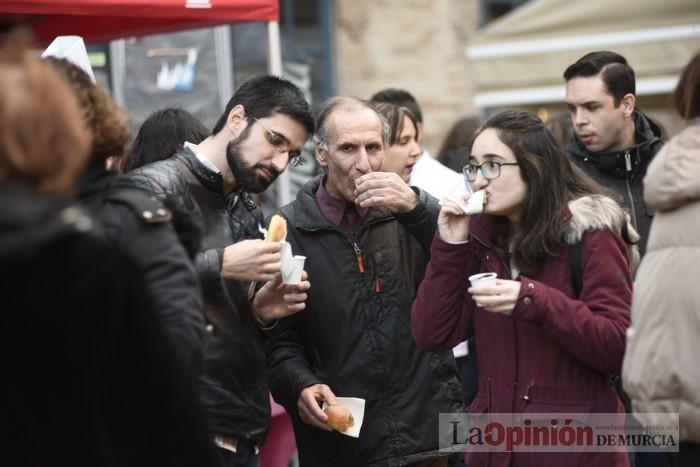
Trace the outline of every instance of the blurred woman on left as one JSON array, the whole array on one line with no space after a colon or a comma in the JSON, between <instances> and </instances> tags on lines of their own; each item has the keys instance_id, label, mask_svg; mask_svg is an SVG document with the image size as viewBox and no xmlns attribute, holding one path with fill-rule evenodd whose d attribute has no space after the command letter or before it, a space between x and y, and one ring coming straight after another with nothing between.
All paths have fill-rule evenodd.
<instances>
[{"instance_id":1,"label":"blurred woman on left","mask_svg":"<svg viewBox=\"0 0 700 467\"><path fill-rule=\"evenodd\" d=\"M128 258L96 235L97 224L70 200L76 178L85 165L92 142L77 103L66 82L45 63L26 50L30 42L27 35L18 32L2 39L0 47L0 248L0 361L5 377L0 402L4 461L24 465L117 466L175 465L179 466L212 465L207 438L200 425L188 376L174 363L165 337L153 313L139 273Z\"/></svg>"}]
</instances>

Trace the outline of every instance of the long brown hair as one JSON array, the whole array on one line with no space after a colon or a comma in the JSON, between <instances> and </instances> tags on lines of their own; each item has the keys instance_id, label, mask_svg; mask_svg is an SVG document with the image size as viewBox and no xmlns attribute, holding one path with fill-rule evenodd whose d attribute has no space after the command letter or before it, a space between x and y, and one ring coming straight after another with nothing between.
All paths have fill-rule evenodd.
<instances>
[{"instance_id":1,"label":"long brown hair","mask_svg":"<svg viewBox=\"0 0 700 467\"><path fill-rule=\"evenodd\" d=\"M679 115L685 120L690 120L696 117L700 116L700 52L690 60L681 73L678 83L673 95L675 108Z\"/></svg>"},{"instance_id":2,"label":"long brown hair","mask_svg":"<svg viewBox=\"0 0 700 467\"><path fill-rule=\"evenodd\" d=\"M40 191L67 194L72 190L75 180L85 165L91 140L74 95L65 80L34 54L26 50L29 42L25 32L17 32L17 36L4 38L0 52L0 182L14 179L28 183Z\"/></svg>"},{"instance_id":3,"label":"long brown hair","mask_svg":"<svg viewBox=\"0 0 700 467\"><path fill-rule=\"evenodd\" d=\"M569 201L590 194L607 194L607 191L576 167L558 145L550 131L536 115L528 111L508 110L494 115L483 124L476 136L488 128L496 129L499 140L513 151L523 179L527 186L518 228L514 229L506 218L497 217L492 240L498 254L503 257L507 256L508 248L512 243L514 262L522 272L532 274L540 269L547 257L557 255L562 246L565 225L561 217Z\"/></svg>"}]
</instances>

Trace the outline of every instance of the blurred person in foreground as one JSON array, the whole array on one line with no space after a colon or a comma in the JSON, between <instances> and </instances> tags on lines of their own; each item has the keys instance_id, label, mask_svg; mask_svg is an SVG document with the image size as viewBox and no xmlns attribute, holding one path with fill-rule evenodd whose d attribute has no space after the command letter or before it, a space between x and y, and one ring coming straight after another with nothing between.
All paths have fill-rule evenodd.
<instances>
[{"instance_id":1,"label":"blurred person in foreground","mask_svg":"<svg viewBox=\"0 0 700 467\"><path fill-rule=\"evenodd\" d=\"M120 161L120 170L125 173L152 162L166 159L174 155L188 141L193 144L198 144L209 136L209 131L195 116L185 110L177 108L166 108L157 111L148 116L139 129L135 139L129 151Z\"/></svg>"},{"instance_id":2,"label":"blurred person in foreground","mask_svg":"<svg viewBox=\"0 0 700 467\"><path fill-rule=\"evenodd\" d=\"M674 108L689 125L665 145L650 164L644 182L644 194L647 204L656 210L650 233L647 252L636 275L632 312L632 323L627 336L627 348L623 368L623 381L636 417L653 431L655 427L671 426L679 421L674 415L680 413L680 454L668 456L666 466L695 466L700 458L700 368L696 363L700 338L700 293L697 282L700 259L700 54L696 54L682 72L674 94Z\"/></svg>"},{"instance_id":3,"label":"blurred person in foreground","mask_svg":"<svg viewBox=\"0 0 700 467\"><path fill-rule=\"evenodd\" d=\"M303 279L298 285L281 285L281 242L262 240L263 216L250 194L264 192L289 165L298 163L301 149L315 127L310 107L301 91L289 81L273 76L259 76L246 81L234 93L209 137L198 144L189 141L171 158L145 165L129 173L129 178L158 197L170 197L190 216L203 225L204 239L194 261L203 289L207 322L207 335L204 352L204 370L197 384L212 441L216 446L225 466L258 466L259 450L268 430L270 410L262 334L274 328L278 319L303 309L309 282ZM249 294L250 284L254 281L262 285L254 295Z\"/></svg>"},{"instance_id":4,"label":"blurred person in foreground","mask_svg":"<svg viewBox=\"0 0 700 467\"><path fill-rule=\"evenodd\" d=\"M597 51L586 54L568 67L563 74L566 84L566 102L572 121L574 133L566 148L572 160L591 177L603 186L614 191L631 216L633 225L641 237L639 245L640 254L644 254L653 212L644 202L642 181L650 162L663 144L661 137L661 129L636 106L636 84L634 71L623 56L611 51Z\"/></svg>"},{"instance_id":5,"label":"blurred person in foreground","mask_svg":"<svg viewBox=\"0 0 700 467\"><path fill-rule=\"evenodd\" d=\"M106 160L111 157L121 157L130 137L129 122L126 113L118 107L106 90L92 82L88 74L68 60L49 57L46 61L65 77L78 99L85 122L91 133L93 143L91 148L88 168L81 176L78 183L78 200L99 223L106 240L126 253L134 264L138 266L150 295L152 304L176 350L175 357L195 373L201 372L204 335L204 317L201 293L194 267L171 225L171 212L159 201L153 199L139 187L123 176L107 170Z\"/></svg>"},{"instance_id":6,"label":"blurred person in foreground","mask_svg":"<svg viewBox=\"0 0 700 467\"><path fill-rule=\"evenodd\" d=\"M287 238L295 254L307 256L305 266L314 285L309 292L306 310L281 320L276 330L267 336L268 372L272 394L292 415L301 465L308 467L378 465L444 466L446 453L438 451L438 413L459 411L462 405L454 360L449 353L431 354L418 349L410 336L409 309L427 262L427 248L436 228L437 201L422 190L410 188L396 173L380 172L390 131L370 103L355 98L339 97L325 101L318 117L315 154L325 173L306 183L293 202L280 210L289 225ZM358 439L331 430L320 404L337 405L336 395L365 399L364 419Z\"/></svg>"},{"instance_id":7,"label":"blurred person in foreground","mask_svg":"<svg viewBox=\"0 0 700 467\"><path fill-rule=\"evenodd\" d=\"M0 300L3 312L0 321L0 360L5 378L0 395L2 454L5 463L20 465L123 466L212 466L213 454L198 414L189 375L172 360L173 351L152 309L139 269L118 249L104 241L98 224L71 201L76 179L88 161L93 142L81 109L67 83L53 68L22 48L29 41L8 38L0 51L0 205Z\"/></svg>"},{"instance_id":8,"label":"blurred person in foreground","mask_svg":"<svg viewBox=\"0 0 700 467\"><path fill-rule=\"evenodd\" d=\"M482 214L466 215L455 203L447 203L441 209L429 263L412 308L412 331L418 346L429 351L444 351L466 337L475 339L479 377L478 392L468 409L470 415L495 414L571 413L585 422L590 413L608 413L618 425L624 420L624 409L610 378L620 372L632 293L631 269L638 256L633 242L636 236L623 209L611 198L601 195L602 189L572 164L539 118L525 111L504 111L489 118L476 135L465 172L475 192L483 189L485 201ZM522 451L508 451L505 444L488 452L467 450L466 466L549 466L580 465L604 467L629 465L626 452ZM581 245L582 290L577 294L571 281L569 258L573 244ZM487 272L498 273L494 283L478 288L470 287L468 276Z\"/></svg>"},{"instance_id":9,"label":"blurred person in foreground","mask_svg":"<svg viewBox=\"0 0 700 467\"><path fill-rule=\"evenodd\" d=\"M424 147L421 154L410 170L410 176L409 185L420 188L439 200L445 195L458 191L464 191L464 179L459 173L449 169L432 157ZM370 100L373 104L382 103L392 104L401 107L407 108L414 117L418 128L417 139L420 146L422 144L423 134L423 118L421 110L415 97L407 91L402 89L388 88L375 93Z\"/></svg>"}]
</instances>

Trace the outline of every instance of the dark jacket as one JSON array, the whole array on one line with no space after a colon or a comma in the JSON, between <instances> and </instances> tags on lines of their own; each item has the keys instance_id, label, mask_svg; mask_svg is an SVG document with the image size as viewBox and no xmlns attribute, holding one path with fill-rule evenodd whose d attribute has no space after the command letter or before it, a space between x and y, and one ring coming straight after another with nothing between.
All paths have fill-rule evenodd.
<instances>
[{"instance_id":1,"label":"dark jacket","mask_svg":"<svg viewBox=\"0 0 700 467\"><path fill-rule=\"evenodd\" d=\"M183 148L170 159L149 164L130 173L129 178L158 196L168 197L203 226L202 251L197 255L195 263L203 291L209 334L205 342L204 357L204 370L199 382L199 386L202 402L212 435L220 435L261 444L267 430L270 412L262 337L254 318L248 299L248 283L222 279L220 275L224 248L241 240L262 237L258 229L262 222L262 214L248 193L224 194L221 175L214 173L203 165L191 150Z\"/></svg>"},{"instance_id":2,"label":"dark jacket","mask_svg":"<svg viewBox=\"0 0 700 467\"><path fill-rule=\"evenodd\" d=\"M620 373L625 346L625 331L629 324L632 290L630 263L636 261L636 249L625 245L620 235L628 220L617 203L605 196L583 197L571 203L564 219L567 225L566 241L555 255L547 259L539 272L531 276L519 275L520 293L511 316L490 312L477 306L468 291L468 276L481 272L496 272L500 278L511 279L510 267L495 254L491 242L491 217L486 215L475 216L471 222L469 243L452 245L435 236L429 265L412 308L412 331L418 345L425 350L438 351L448 349L465 338L474 336L479 374L478 394L467 410L472 414L495 413L525 413L533 417L538 413L598 413L618 413L620 425L625 411L609 378ZM467 465L490 466L628 466L627 453L470 452L467 456ZM571 280L568 245L581 242L582 288L579 299L574 292Z\"/></svg>"},{"instance_id":3,"label":"dark jacket","mask_svg":"<svg viewBox=\"0 0 700 467\"><path fill-rule=\"evenodd\" d=\"M200 288L194 268L170 223L170 213L162 204L125 177L108 171L104 167L104 162L91 167L80 180L78 196L80 202L101 225L106 241L125 252L140 271L154 307L174 345L180 360L197 373L201 371L204 340L204 311Z\"/></svg>"},{"instance_id":4,"label":"dark jacket","mask_svg":"<svg viewBox=\"0 0 700 467\"><path fill-rule=\"evenodd\" d=\"M653 217L653 210L644 202L643 193L643 180L649 163L663 145L660 128L640 111L635 111L635 145L624 150L607 153L590 153L574 134L567 147L568 153L572 156L572 160L590 176L600 184L616 193L620 197L619 200L632 216L632 224L641 236L639 244L641 255L645 253L651 221Z\"/></svg>"},{"instance_id":5,"label":"dark jacket","mask_svg":"<svg viewBox=\"0 0 700 467\"><path fill-rule=\"evenodd\" d=\"M268 373L273 396L292 414L301 466L402 465L439 456L437 431L438 413L462 411L461 396L454 360L450 351L437 354L425 353L417 348L410 335L410 305L426 267L428 246L436 225L437 202L420 190L418 206L406 214L395 216L385 209L371 208L364 219L356 244L321 214L314 197L321 178L316 178L304 185L293 203L282 208L281 213L288 221L288 240L295 255L306 255L305 269L312 285L304 310L281 321L268 340ZM335 432L326 432L301 422L297 413L297 401L302 389L317 383L327 384L336 395L366 399L364 420L358 440Z\"/></svg>"},{"instance_id":6,"label":"dark jacket","mask_svg":"<svg viewBox=\"0 0 700 467\"><path fill-rule=\"evenodd\" d=\"M0 363L3 373L3 384L0 390L0 433L2 437L2 457L4 465L94 467L99 466L213 466L216 460L197 407L192 375L173 357L174 351L150 302L141 272L117 246L107 242L98 232L100 225L75 206L60 200L36 193L24 186L4 182L0 187L0 301Z\"/></svg>"}]
</instances>

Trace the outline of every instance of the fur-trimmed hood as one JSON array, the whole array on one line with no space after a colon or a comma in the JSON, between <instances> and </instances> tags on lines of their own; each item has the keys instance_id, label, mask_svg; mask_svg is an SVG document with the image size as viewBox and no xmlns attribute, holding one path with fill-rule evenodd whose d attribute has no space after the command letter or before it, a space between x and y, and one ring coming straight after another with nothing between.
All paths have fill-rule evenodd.
<instances>
[{"instance_id":1,"label":"fur-trimmed hood","mask_svg":"<svg viewBox=\"0 0 700 467\"><path fill-rule=\"evenodd\" d=\"M615 200L603 195L588 195L571 201L568 206L571 214L565 234L565 242L570 245L580 242L584 233L588 231L604 229L609 229L620 235L627 245L627 251L631 269L634 271L639 262L639 253L637 245L640 236L631 224L630 216Z\"/></svg>"}]
</instances>

